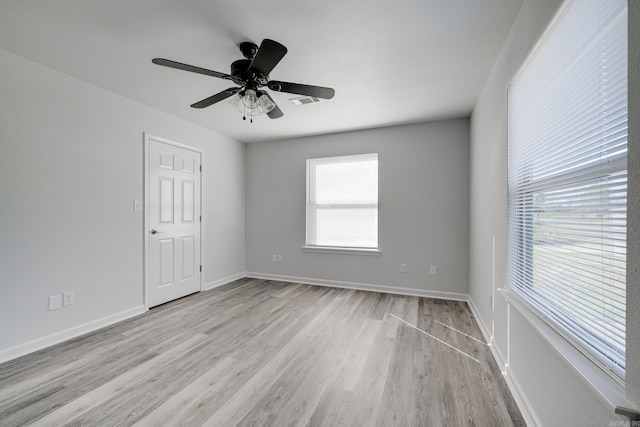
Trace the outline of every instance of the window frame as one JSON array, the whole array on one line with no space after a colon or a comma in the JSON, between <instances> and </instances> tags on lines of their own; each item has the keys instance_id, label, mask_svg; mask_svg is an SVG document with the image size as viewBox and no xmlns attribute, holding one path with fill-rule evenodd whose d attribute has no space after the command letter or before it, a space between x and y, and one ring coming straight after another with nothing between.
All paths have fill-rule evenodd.
<instances>
[{"instance_id":1,"label":"window frame","mask_svg":"<svg viewBox=\"0 0 640 427\"><path fill-rule=\"evenodd\" d=\"M352 163L356 161L369 161L375 159L378 172L379 173L379 153L366 153L362 154L329 157L311 158L306 160L306 194L305 217L305 243L302 248L305 252L340 253L345 254L368 255L379 255L381 252L379 238L379 191L378 187L379 179L379 174L376 177L376 203L362 203L320 204L316 203L316 182L315 169L317 165L328 164L339 164L341 159L346 163ZM318 209L331 209L335 210L344 209L360 209L358 208L369 209L375 208L376 222L376 246L368 246L330 245L320 245L316 243L316 237L314 233Z\"/></svg>"},{"instance_id":2,"label":"window frame","mask_svg":"<svg viewBox=\"0 0 640 427\"><path fill-rule=\"evenodd\" d=\"M553 191L566 185L596 185L619 173L626 174L626 151L623 156L614 155L606 158L610 166L608 170L589 164L584 165L580 168L552 176L546 176L536 180L523 171L519 175L522 179L514 185L509 170L508 207L509 237L507 289L503 290L508 301L512 303L571 364L604 396L613 396L613 400L620 401L620 397L624 395L624 364L621 370L613 367L593 350L587 350L588 342L574 334L564 324L566 314L553 305L553 301L544 301L545 297L541 293L538 300L533 291L529 293L520 288L529 286L533 290L534 272L533 248L535 239L534 221L536 213L534 201L535 194ZM543 45L547 43L550 34L557 26L575 0L566 0L561 6L544 33L529 54L521 67L515 74L508 88L509 124L509 151L512 151L512 140L511 91L515 81ZM520 279L516 286L513 277L516 273ZM513 221L518 223L519 227L512 228ZM606 347L598 351L606 352ZM509 159L509 168L513 167ZM513 190L512 185L518 190Z\"/></svg>"}]
</instances>

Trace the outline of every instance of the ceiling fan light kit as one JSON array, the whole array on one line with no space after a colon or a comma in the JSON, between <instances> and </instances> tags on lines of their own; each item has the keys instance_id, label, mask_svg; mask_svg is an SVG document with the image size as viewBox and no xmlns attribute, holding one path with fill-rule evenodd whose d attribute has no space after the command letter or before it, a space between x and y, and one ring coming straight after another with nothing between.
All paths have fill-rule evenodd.
<instances>
[{"instance_id":1,"label":"ceiling fan light kit","mask_svg":"<svg viewBox=\"0 0 640 427\"><path fill-rule=\"evenodd\" d=\"M155 64L177 69L206 75L232 81L238 86L226 89L191 105L194 108L205 108L230 97L234 97L229 101L232 106L243 113L243 120L249 115L251 123L253 117L266 113L270 119L276 119L285 115L268 93L260 88L266 87L274 92L283 92L315 98L332 99L336 92L332 88L280 81L270 80L269 74L287 52L287 48L278 42L268 39L264 39L259 47L255 44L250 42L242 42L239 46L241 52L245 59L236 60L231 65L229 74L218 72L162 58L155 58L151 61Z\"/></svg>"}]
</instances>

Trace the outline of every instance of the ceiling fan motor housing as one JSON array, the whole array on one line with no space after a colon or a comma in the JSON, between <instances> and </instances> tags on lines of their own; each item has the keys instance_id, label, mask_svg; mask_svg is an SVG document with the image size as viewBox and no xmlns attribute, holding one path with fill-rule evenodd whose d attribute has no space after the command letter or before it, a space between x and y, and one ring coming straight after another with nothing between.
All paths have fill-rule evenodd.
<instances>
[{"instance_id":1,"label":"ceiling fan motor housing","mask_svg":"<svg viewBox=\"0 0 640 427\"><path fill-rule=\"evenodd\" d=\"M256 88L264 86L268 83L268 77L258 73L254 73L248 70L253 60L245 59L235 60L231 65L230 70L230 75L234 78L234 82L240 86L245 86L248 88Z\"/></svg>"},{"instance_id":2,"label":"ceiling fan motor housing","mask_svg":"<svg viewBox=\"0 0 640 427\"><path fill-rule=\"evenodd\" d=\"M236 77L242 80L246 80L251 76L248 72L249 65L251 64L251 60L247 59L242 59L234 61L231 65L230 70L230 74L234 77Z\"/></svg>"}]
</instances>

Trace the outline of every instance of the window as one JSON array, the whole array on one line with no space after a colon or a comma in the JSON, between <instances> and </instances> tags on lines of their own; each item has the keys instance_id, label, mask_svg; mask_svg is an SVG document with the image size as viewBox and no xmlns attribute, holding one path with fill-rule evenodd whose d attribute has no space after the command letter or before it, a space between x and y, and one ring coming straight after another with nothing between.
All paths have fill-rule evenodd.
<instances>
[{"instance_id":1,"label":"window","mask_svg":"<svg viewBox=\"0 0 640 427\"><path fill-rule=\"evenodd\" d=\"M378 153L342 157L307 159L306 247L356 248L373 250L378 248Z\"/></svg>"},{"instance_id":2,"label":"window","mask_svg":"<svg viewBox=\"0 0 640 427\"><path fill-rule=\"evenodd\" d=\"M627 0L570 0L565 2L536 47L514 79L509 89L509 146L508 197L509 249L508 286L536 313L584 354L621 383L624 379L625 361L627 132Z\"/></svg>"}]
</instances>

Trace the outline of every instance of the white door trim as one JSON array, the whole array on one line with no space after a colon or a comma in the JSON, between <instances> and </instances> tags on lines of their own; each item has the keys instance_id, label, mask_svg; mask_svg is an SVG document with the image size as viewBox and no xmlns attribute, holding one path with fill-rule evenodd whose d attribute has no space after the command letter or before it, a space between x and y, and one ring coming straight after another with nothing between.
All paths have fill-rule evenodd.
<instances>
[{"instance_id":1,"label":"white door trim","mask_svg":"<svg viewBox=\"0 0 640 427\"><path fill-rule=\"evenodd\" d=\"M148 287L149 285L149 256L150 220L150 208L149 204L150 188L149 175L150 167L149 162L150 140L152 140L177 147L187 149L199 153L201 157L201 164L204 162L202 149L177 142L145 132L143 132L144 140L144 150L143 154L144 162L143 178L144 182L144 221L143 225L144 245L143 261L144 265L143 280L143 297L145 309L149 309ZM200 174L200 211L198 215L202 216L203 195L202 186L202 171ZM203 222L200 220L200 264L202 264L202 232ZM202 291L202 274L200 274L200 291Z\"/></svg>"}]
</instances>

